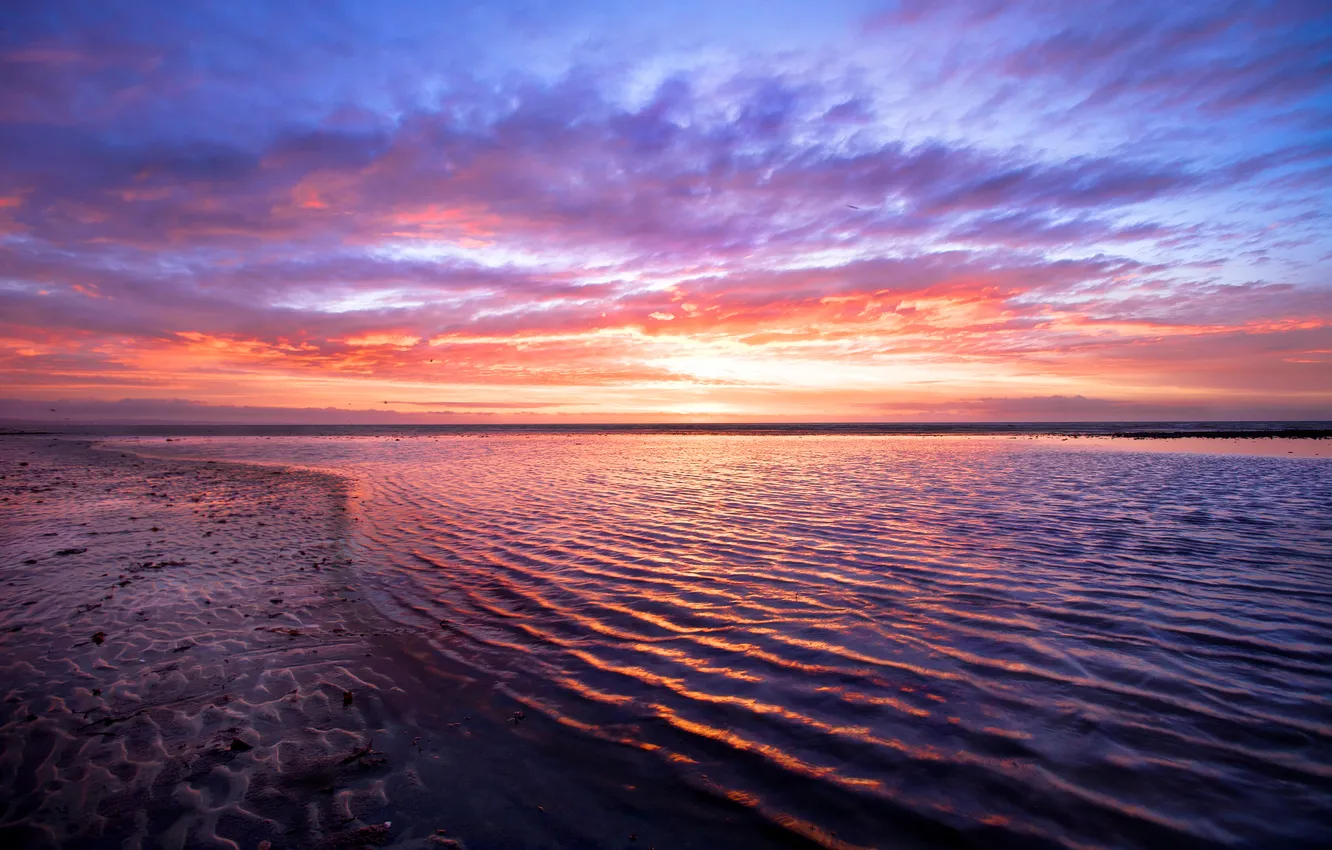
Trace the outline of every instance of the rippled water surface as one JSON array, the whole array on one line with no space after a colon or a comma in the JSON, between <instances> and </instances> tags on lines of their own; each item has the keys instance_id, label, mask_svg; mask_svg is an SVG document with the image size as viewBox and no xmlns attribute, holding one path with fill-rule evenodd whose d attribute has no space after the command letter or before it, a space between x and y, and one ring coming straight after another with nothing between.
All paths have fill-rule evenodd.
<instances>
[{"instance_id":1,"label":"rippled water surface","mask_svg":"<svg viewBox=\"0 0 1332 850\"><path fill-rule=\"evenodd\" d=\"M604 736L643 750L643 770L673 770L824 843L893 847L890 837L959 827L996 843L1083 846L1326 846L1332 831L1332 461L1067 450L1012 441L938 438L661 435L473 435L408 438L195 439L141 449L332 468L356 479L357 568L385 618L438 627L436 649L487 671L533 708L563 720L573 733Z\"/></svg>"}]
</instances>

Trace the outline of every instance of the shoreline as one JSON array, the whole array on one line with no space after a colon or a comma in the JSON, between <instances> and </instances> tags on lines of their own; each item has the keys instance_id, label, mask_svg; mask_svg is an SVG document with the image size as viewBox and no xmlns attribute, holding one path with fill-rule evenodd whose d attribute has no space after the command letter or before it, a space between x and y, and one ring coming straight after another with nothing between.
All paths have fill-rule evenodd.
<instances>
[{"instance_id":1,"label":"shoreline","mask_svg":"<svg viewBox=\"0 0 1332 850\"><path fill-rule=\"evenodd\" d=\"M646 770L641 751L562 725L510 690L447 657L448 630L422 630L382 621L360 592L347 554L348 482L330 473L225 461L163 459L76 440L0 439L3 535L0 539L0 814L0 842L25 847L185 847L199 845L335 848L389 845L406 848L687 846L691 841L755 847L850 847L815 830L776 823L758 810L680 776Z\"/></svg>"},{"instance_id":2,"label":"shoreline","mask_svg":"<svg viewBox=\"0 0 1332 850\"><path fill-rule=\"evenodd\" d=\"M70 422L0 420L0 436L51 436L78 437L94 440L107 437L296 436L390 436L615 435L800 436L1009 436L1116 437L1145 440L1160 439L1270 439L1319 440L1332 439L1332 421L1302 421L1130 422L1108 421L1070 422L935 422L877 423L873 422L811 423L705 423L587 424L347 425L279 424Z\"/></svg>"}]
</instances>

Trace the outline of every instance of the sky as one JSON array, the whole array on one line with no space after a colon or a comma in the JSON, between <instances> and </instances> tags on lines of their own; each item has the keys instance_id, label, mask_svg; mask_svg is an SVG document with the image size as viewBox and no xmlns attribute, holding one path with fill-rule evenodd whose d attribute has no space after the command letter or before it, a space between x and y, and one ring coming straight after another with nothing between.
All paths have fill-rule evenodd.
<instances>
[{"instance_id":1,"label":"sky","mask_svg":"<svg viewBox=\"0 0 1332 850\"><path fill-rule=\"evenodd\" d=\"M506 422L1205 419L1332 419L1332 6L1322 0L1267 2L735 0L669 2L10 2L0 29L0 416L282 421Z\"/></svg>"}]
</instances>

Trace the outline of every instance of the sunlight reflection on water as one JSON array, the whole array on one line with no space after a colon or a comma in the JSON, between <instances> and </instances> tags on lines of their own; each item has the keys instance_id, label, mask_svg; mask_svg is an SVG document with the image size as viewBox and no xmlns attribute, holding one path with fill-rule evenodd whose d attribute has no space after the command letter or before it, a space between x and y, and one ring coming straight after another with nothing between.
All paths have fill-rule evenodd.
<instances>
[{"instance_id":1,"label":"sunlight reflection on water","mask_svg":"<svg viewBox=\"0 0 1332 850\"><path fill-rule=\"evenodd\" d=\"M1057 449L1039 442L934 438L615 435L411 437L192 439L166 451L316 466L348 474L360 482L358 560L385 616L404 623L439 623L438 650L486 670L527 704L579 729L631 745L808 833L873 846L904 820L921 819L1074 845L1271 842L1329 837L1332 772L1332 462Z\"/></svg>"}]
</instances>

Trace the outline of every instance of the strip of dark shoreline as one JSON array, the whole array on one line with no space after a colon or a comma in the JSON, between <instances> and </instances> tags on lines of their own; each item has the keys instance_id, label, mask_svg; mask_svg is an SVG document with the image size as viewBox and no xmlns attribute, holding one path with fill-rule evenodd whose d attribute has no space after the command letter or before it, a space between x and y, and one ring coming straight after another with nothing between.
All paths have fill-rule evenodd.
<instances>
[{"instance_id":1,"label":"strip of dark shoreline","mask_svg":"<svg viewBox=\"0 0 1332 850\"><path fill-rule=\"evenodd\" d=\"M535 435L568 435L579 436L607 434L656 435L813 436L1012 436L1127 437L1137 439L1171 439L1194 438L1227 439L1277 438L1284 439L1326 439L1332 436L1332 421L1232 421L1074 422L734 423L543 424L324 425L314 424L167 423L76 423L0 421L0 435L54 435L100 437L129 436L171 437L184 436L276 437L281 436Z\"/></svg>"},{"instance_id":2,"label":"strip of dark shoreline","mask_svg":"<svg viewBox=\"0 0 1332 850\"><path fill-rule=\"evenodd\" d=\"M1169 439L1192 438L1219 439L1325 439L1332 438L1332 428L1310 429L1287 428L1275 430L1235 430L1213 431L1186 431L1174 432L1166 431L1118 432L1107 435L1113 437L1136 439Z\"/></svg>"}]
</instances>

